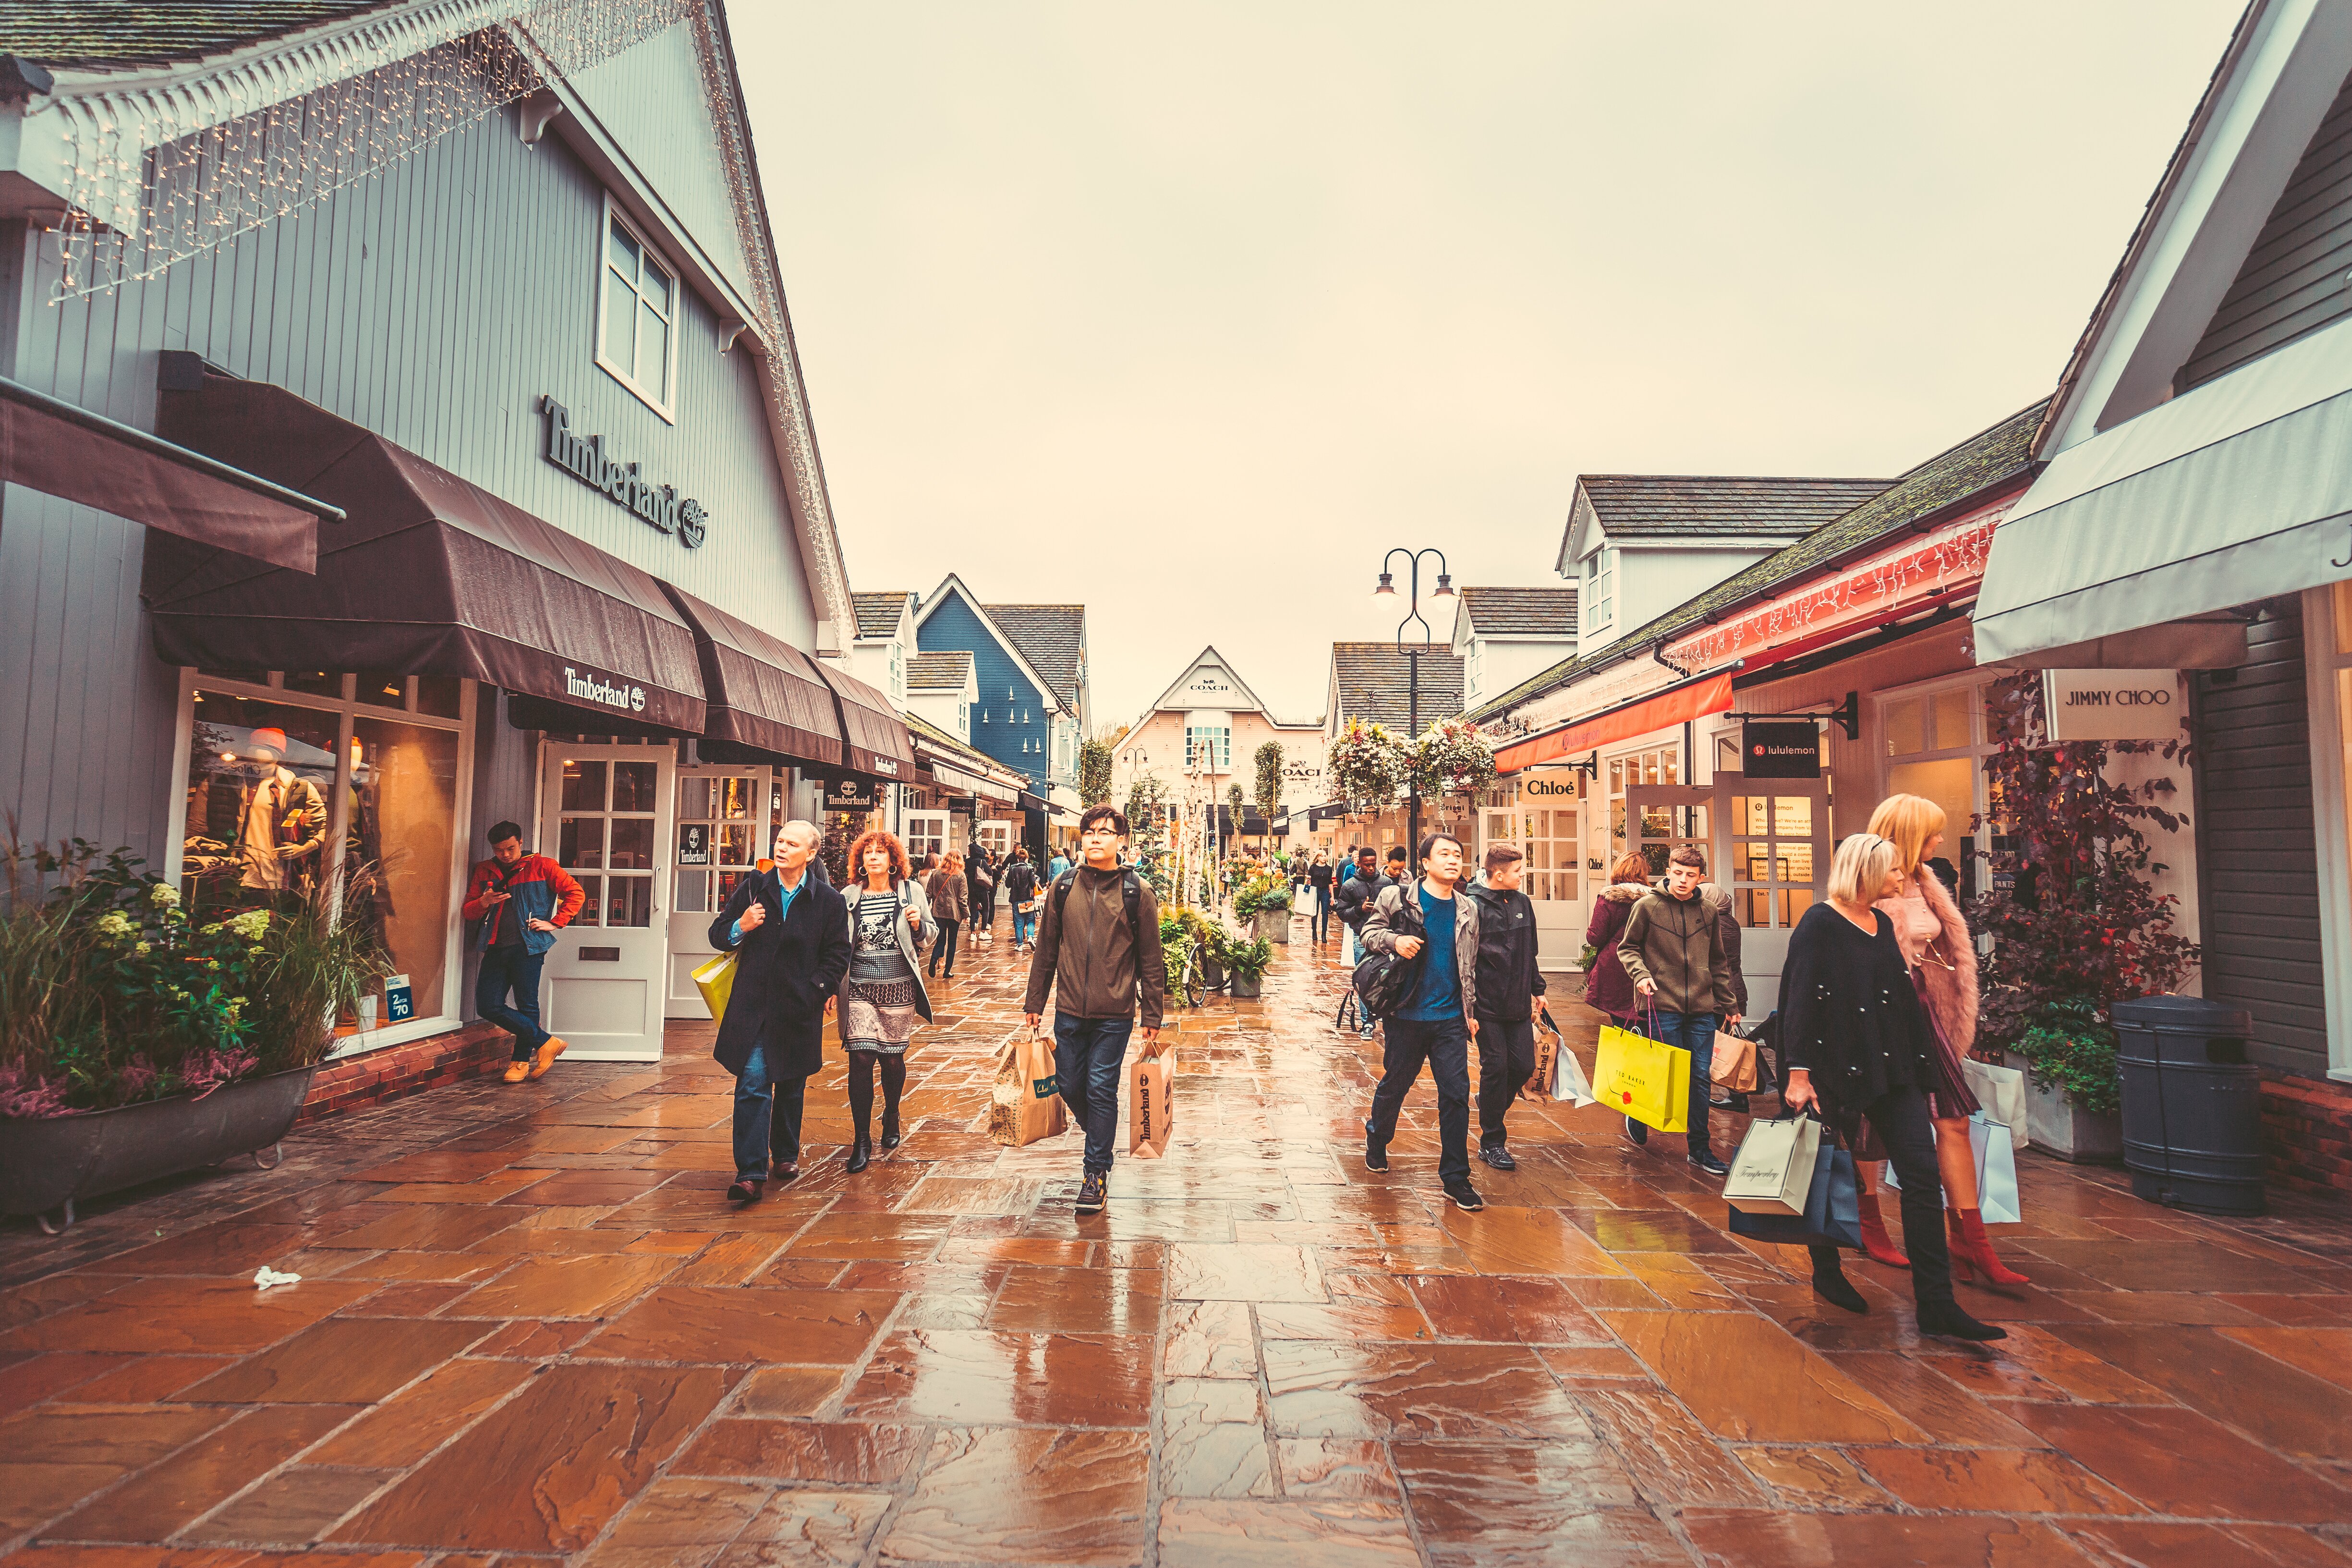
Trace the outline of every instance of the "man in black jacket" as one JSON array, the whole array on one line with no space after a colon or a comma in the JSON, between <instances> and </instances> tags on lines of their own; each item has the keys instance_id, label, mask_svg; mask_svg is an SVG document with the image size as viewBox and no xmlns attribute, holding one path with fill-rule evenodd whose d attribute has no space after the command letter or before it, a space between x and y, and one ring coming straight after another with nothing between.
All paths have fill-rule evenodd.
<instances>
[{"instance_id":1,"label":"man in black jacket","mask_svg":"<svg viewBox=\"0 0 2352 1568\"><path fill-rule=\"evenodd\" d=\"M726 1195L738 1205L759 1202L766 1178L787 1182L797 1176L805 1080L823 1067L822 1034L852 956L844 897L811 868L822 837L814 824L795 819L778 831L774 868L742 879L709 930L712 947L739 953L730 993L718 1032L713 1056L737 1078L731 1137L738 1176Z\"/></svg>"},{"instance_id":2,"label":"man in black jacket","mask_svg":"<svg viewBox=\"0 0 2352 1568\"><path fill-rule=\"evenodd\" d=\"M1486 851L1483 876L1465 890L1479 903L1475 988L1475 1038L1479 1058L1478 1108L1481 1137L1479 1158L1495 1170L1515 1170L1517 1163L1507 1151L1505 1111L1534 1072L1534 1015L1542 1005L1547 986L1538 968L1536 921L1531 901L1520 889L1526 869L1520 850L1498 844Z\"/></svg>"},{"instance_id":3,"label":"man in black jacket","mask_svg":"<svg viewBox=\"0 0 2352 1568\"><path fill-rule=\"evenodd\" d=\"M1356 850L1352 863L1343 870L1334 900L1336 913L1356 939L1350 949L1350 963L1361 963L1360 931L1383 879L1379 875L1377 851L1368 847Z\"/></svg>"}]
</instances>

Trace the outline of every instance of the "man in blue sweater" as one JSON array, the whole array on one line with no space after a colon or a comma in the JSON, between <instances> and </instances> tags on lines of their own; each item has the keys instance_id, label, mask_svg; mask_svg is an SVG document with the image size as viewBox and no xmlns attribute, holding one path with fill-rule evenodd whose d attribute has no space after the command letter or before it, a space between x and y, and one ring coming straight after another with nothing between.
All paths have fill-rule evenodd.
<instances>
[{"instance_id":1,"label":"man in blue sweater","mask_svg":"<svg viewBox=\"0 0 2352 1568\"><path fill-rule=\"evenodd\" d=\"M1469 1102L1468 1046L1477 1034L1475 973L1480 926L1478 903L1456 891L1464 868L1463 847L1454 837L1441 832L1425 836L1419 847L1423 879L1382 887L1361 931L1363 946L1372 953L1391 953L1416 965L1407 991L1386 1024L1382 1077L1376 1089L1367 1126L1367 1169L1382 1172L1402 1105L1426 1062L1437 1091L1441 1183L1456 1207L1475 1212L1484 1203L1470 1183L1467 1142Z\"/></svg>"}]
</instances>

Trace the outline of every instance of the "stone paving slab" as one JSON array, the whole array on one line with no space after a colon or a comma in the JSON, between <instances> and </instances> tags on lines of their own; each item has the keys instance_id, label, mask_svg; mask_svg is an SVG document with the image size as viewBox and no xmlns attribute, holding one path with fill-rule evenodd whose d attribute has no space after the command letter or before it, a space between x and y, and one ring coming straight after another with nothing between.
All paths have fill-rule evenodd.
<instances>
[{"instance_id":1,"label":"stone paving slab","mask_svg":"<svg viewBox=\"0 0 2352 1568\"><path fill-rule=\"evenodd\" d=\"M848 1123L839 1048L809 1090L805 1177L740 1214L725 1205L730 1079L709 1059L709 1026L675 1025L659 1065L563 1065L535 1085L473 1081L297 1131L277 1170L231 1166L104 1201L59 1238L18 1223L0 1233L0 1551L6 1564L226 1567L307 1558L377 1564L1133 1563L1972 1563L2352 1565L2352 1222L2301 1201L2255 1221L2211 1221L2137 1202L2118 1172L2021 1158L2025 1223L1993 1234L2032 1283L2011 1296L1962 1286L1964 1304L2012 1333L1980 1350L1917 1336L1901 1272L1852 1264L1872 1311L1853 1318L1811 1295L1802 1255L1730 1237L1718 1195L1664 1138L1636 1149L1607 1113L1523 1100L1509 1118L1518 1172L1475 1171L1487 1209L1455 1212L1436 1185L1435 1103L1425 1079L1409 1101L1385 1175L1363 1169L1360 1130L1379 1056L1329 1026L1345 976L1333 946L1282 948L1262 998L1177 1016L1177 1145L1164 1161L1119 1161L1107 1215L1076 1216L1077 1135L1013 1152L983 1136L992 1053L1016 1029L1023 967L1003 942L971 951L910 1057L906 1143L854 1178L839 1167ZM1552 1005L1589 1063L1595 1019L1556 983ZM262 1263L305 1277L263 1294L249 1280ZM1712 1131L1727 1153L1745 1120L1719 1112Z\"/></svg>"}]
</instances>

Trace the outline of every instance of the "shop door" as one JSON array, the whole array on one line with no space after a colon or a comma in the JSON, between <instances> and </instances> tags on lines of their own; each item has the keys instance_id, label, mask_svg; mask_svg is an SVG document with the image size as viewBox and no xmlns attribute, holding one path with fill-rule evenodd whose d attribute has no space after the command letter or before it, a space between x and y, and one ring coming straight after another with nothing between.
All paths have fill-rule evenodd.
<instances>
[{"instance_id":1,"label":"shop door","mask_svg":"<svg viewBox=\"0 0 2352 1568\"><path fill-rule=\"evenodd\" d=\"M541 747L541 844L579 881L587 898L583 910L546 956L542 991L545 1026L566 1040L575 1059L654 1060L661 1057L664 978L668 927L663 912L672 824L670 782L675 755L668 747L550 742Z\"/></svg>"},{"instance_id":2,"label":"shop door","mask_svg":"<svg viewBox=\"0 0 2352 1568\"><path fill-rule=\"evenodd\" d=\"M1010 852L1013 840L1013 824L1003 820L983 820L974 823L972 830L972 841L986 847L1000 863Z\"/></svg>"},{"instance_id":3,"label":"shop door","mask_svg":"<svg viewBox=\"0 0 2352 1568\"><path fill-rule=\"evenodd\" d=\"M1580 811L1577 805L1550 805L1522 808L1481 808L1479 858L1488 845L1507 844L1521 850L1526 867L1521 889L1530 900L1537 916L1538 965L1548 969L1572 969L1580 952L1589 912L1580 869Z\"/></svg>"},{"instance_id":4,"label":"shop door","mask_svg":"<svg viewBox=\"0 0 2352 1568\"><path fill-rule=\"evenodd\" d=\"M709 940L709 920L722 910L742 877L751 874L766 848L764 828L772 784L769 768L704 764L676 767L674 823L667 838L670 887L665 1016L671 1018L708 1019L710 1015L692 977L695 971L717 953Z\"/></svg>"},{"instance_id":5,"label":"shop door","mask_svg":"<svg viewBox=\"0 0 2352 1568\"><path fill-rule=\"evenodd\" d=\"M1825 899L1831 858L1828 780L1747 779L1741 773L1717 773L1713 786L1716 814L1727 851L1727 879L1717 879L1732 891L1735 915L1742 925L1742 969L1749 992L1749 1011L1759 1018L1775 1009L1790 931L1810 907Z\"/></svg>"},{"instance_id":6,"label":"shop door","mask_svg":"<svg viewBox=\"0 0 2352 1568\"><path fill-rule=\"evenodd\" d=\"M929 855L945 855L949 847L949 816L945 812L914 811L904 812L902 840L906 846L911 865L919 872Z\"/></svg>"}]
</instances>

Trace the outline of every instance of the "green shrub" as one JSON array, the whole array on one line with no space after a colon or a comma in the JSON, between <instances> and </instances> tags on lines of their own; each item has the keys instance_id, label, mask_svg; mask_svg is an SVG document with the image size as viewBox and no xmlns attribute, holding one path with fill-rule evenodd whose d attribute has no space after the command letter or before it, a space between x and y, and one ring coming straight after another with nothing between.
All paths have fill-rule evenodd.
<instances>
[{"instance_id":1,"label":"green shrub","mask_svg":"<svg viewBox=\"0 0 2352 1568\"><path fill-rule=\"evenodd\" d=\"M2062 1090L2081 1109L2095 1114L2112 1113L2120 1104L2118 1040L2115 1030L2099 1017L2095 1005L2083 998L2044 1007L2008 1048L2026 1061L2032 1077L2039 1086Z\"/></svg>"}]
</instances>

